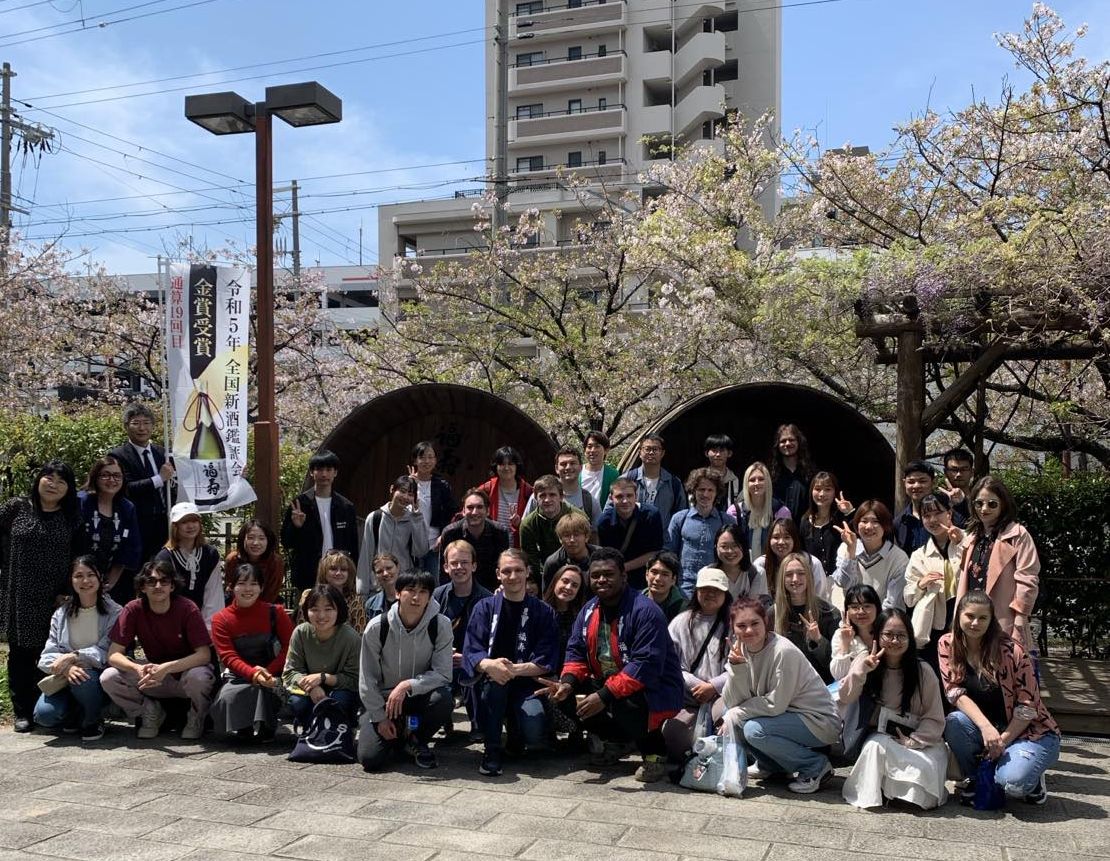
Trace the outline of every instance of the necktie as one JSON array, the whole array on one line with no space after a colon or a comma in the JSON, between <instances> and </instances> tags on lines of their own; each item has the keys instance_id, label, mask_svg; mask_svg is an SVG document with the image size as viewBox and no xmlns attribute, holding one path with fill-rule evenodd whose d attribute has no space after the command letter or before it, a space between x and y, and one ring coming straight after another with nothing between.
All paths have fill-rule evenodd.
<instances>
[{"instance_id":1,"label":"necktie","mask_svg":"<svg viewBox=\"0 0 1110 861\"><path fill-rule=\"evenodd\" d=\"M142 455L143 461L149 477L152 477L156 475L156 471L153 462L149 448L144 450Z\"/></svg>"}]
</instances>

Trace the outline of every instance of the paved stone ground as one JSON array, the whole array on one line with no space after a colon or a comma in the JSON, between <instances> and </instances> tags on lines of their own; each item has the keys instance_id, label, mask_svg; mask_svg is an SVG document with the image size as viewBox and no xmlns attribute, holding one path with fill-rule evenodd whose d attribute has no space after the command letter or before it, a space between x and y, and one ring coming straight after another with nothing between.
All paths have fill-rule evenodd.
<instances>
[{"instance_id":1,"label":"paved stone ground","mask_svg":"<svg viewBox=\"0 0 1110 861\"><path fill-rule=\"evenodd\" d=\"M477 775L477 750L440 746L440 768L427 773L405 763L386 775L367 776L358 766L300 766L285 761L286 744L238 750L218 742L182 743L173 735L144 743L117 724L101 743L85 746L72 739L0 730L0 861L49 857L93 861L258 861L259 857L371 861L463 861L498 856L528 859L611 859L615 861L671 861L708 858L736 861L807 861L831 855L864 859L936 859L940 861L1066 861L1110 854L1110 742L1065 737L1062 760L1049 777L1050 801L1041 809L1018 804L1003 813L974 813L953 803L929 814L904 808L858 812L841 801L839 779L816 796L794 797L781 786L752 788L740 801L692 793L664 784L643 787L632 780L633 759L604 774L585 769L585 762L525 761L516 774L490 780Z\"/></svg>"}]
</instances>

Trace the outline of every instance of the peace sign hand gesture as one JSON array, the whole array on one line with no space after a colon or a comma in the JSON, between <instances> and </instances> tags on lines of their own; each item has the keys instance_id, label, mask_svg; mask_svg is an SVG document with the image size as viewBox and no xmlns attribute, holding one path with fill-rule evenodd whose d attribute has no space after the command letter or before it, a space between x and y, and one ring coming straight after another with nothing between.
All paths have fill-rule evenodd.
<instances>
[{"instance_id":1,"label":"peace sign hand gesture","mask_svg":"<svg viewBox=\"0 0 1110 861\"><path fill-rule=\"evenodd\" d=\"M880 649L877 642L873 642L871 648L871 653L863 657L863 664L866 668L868 672L875 670L880 664L885 651L884 649Z\"/></svg>"},{"instance_id":2,"label":"peace sign hand gesture","mask_svg":"<svg viewBox=\"0 0 1110 861\"><path fill-rule=\"evenodd\" d=\"M733 643L728 654L728 660L730 664L741 664L747 662L746 652L744 648L743 643L738 637Z\"/></svg>"},{"instance_id":3,"label":"peace sign hand gesture","mask_svg":"<svg viewBox=\"0 0 1110 861\"><path fill-rule=\"evenodd\" d=\"M294 498L291 508L291 513L290 515L292 524L296 527L299 528L303 526L306 520L306 515L300 506L299 498Z\"/></svg>"},{"instance_id":4,"label":"peace sign hand gesture","mask_svg":"<svg viewBox=\"0 0 1110 861\"><path fill-rule=\"evenodd\" d=\"M804 633L807 640L815 644L819 642L821 638L821 634L817 619L812 612L807 612L801 615L804 622Z\"/></svg>"},{"instance_id":5,"label":"peace sign hand gesture","mask_svg":"<svg viewBox=\"0 0 1110 861\"><path fill-rule=\"evenodd\" d=\"M855 509L854 505L845 497L843 491L841 491L835 500L837 508L841 513L843 515L847 515Z\"/></svg>"},{"instance_id":6,"label":"peace sign hand gesture","mask_svg":"<svg viewBox=\"0 0 1110 861\"><path fill-rule=\"evenodd\" d=\"M842 621L838 629L842 651L846 653L850 651L851 645L854 635L854 629L850 621L845 617Z\"/></svg>"},{"instance_id":7,"label":"peace sign hand gesture","mask_svg":"<svg viewBox=\"0 0 1110 861\"><path fill-rule=\"evenodd\" d=\"M842 543L845 545L849 559L854 559L856 554L856 535L848 522L838 526L834 524L834 527L840 535Z\"/></svg>"}]
</instances>

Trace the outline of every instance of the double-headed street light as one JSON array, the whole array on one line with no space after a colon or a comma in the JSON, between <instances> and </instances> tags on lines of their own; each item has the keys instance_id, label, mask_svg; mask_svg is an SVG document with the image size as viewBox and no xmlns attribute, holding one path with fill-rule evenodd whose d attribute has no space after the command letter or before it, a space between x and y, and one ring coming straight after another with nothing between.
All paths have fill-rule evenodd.
<instances>
[{"instance_id":1,"label":"double-headed street light","mask_svg":"<svg viewBox=\"0 0 1110 861\"><path fill-rule=\"evenodd\" d=\"M255 132L257 283L257 363L258 417L254 427L255 451L255 487L258 498L257 517L276 531L280 509L278 430L275 412L274 315L273 273L272 115L295 127L333 123L342 119L342 101L315 81L266 88L264 101L252 103L232 91L189 96L185 100L185 117L216 135Z\"/></svg>"}]
</instances>

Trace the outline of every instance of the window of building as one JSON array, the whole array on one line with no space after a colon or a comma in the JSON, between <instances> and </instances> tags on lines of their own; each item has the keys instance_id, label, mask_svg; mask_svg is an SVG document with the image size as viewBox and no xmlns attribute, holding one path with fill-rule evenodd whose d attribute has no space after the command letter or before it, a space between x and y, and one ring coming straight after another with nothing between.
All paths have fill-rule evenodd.
<instances>
[{"instance_id":1,"label":"window of building","mask_svg":"<svg viewBox=\"0 0 1110 861\"><path fill-rule=\"evenodd\" d=\"M597 55L599 57L603 57L607 55L607 46L603 44L598 46Z\"/></svg>"},{"instance_id":2,"label":"window of building","mask_svg":"<svg viewBox=\"0 0 1110 861\"><path fill-rule=\"evenodd\" d=\"M567 167L580 167L582 164L582 151L573 151L568 153L567 158Z\"/></svg>"},{"instance_id":3,"label":"window of building","mask_svg":"<svg viewBox=\"0 0 1110 861\"><path fill-rule=\"evenodd\" d=\"M578 8L582 6L582 0L568 0L568 8Z\"/></svg>"},{"instance_id":4,"label":"window of building","mask_svg":"<svg viewBox=\"0 0 1110 861\"><path fill-rule=\"evenodd\" d=\"M597 150L597 164L602 165L606 164L607 160L607 154L605 150Z\"/></svg>"},{"instance_id":5,"label":"window of building","mask_svg":"<svg viewBox=\"0 0 1110 861\"><path fill-rule=\"evenodd\" d=\"M544 55L542 51L534 52L520 53L516 55L516 66L530 66L542 63L544 59Z\"/></svg>"},{"instance_id":6,"label":"window of building","mask_svg":"<svg viewBox=\"0 0 1110 861\"><path fill-rule=\"evenodd\" d=\"M604 97L600 97L598 100L598 110L602 111L607 109L607 99Z\"/></svg>"},{"instance_id":7,"label":"window of building","mask_svg":"<svg viewBox=\"0 0 1110 861\"><path fill-rule=\"evenodd\" d=\"M531 0L531 2L520 2L516 4L516 15L526 15L537 14L543 12L543 0Z\"/></svg>"},{"instance_id":8,"label":"window of building","mask_svg":"<svg viewBox=\"0 0 1110 861\"><path fill-rule=\"evenodd\" d=\"M569 99L567 111L570 114L583 112L583 104L581 99Z\"/></svg>"},{"instance_id":9,"label":"window of building","mask_svg":"<svg viewBox=\"0 0 1110 861\"><path fill-rule=\"evenodd\" d=\"M543 103L534 103L536 104L518 105L516 109L516 119L525 119L539 117L543 114Z\"/></svg>"},{"instance_id":10,"label":"window of building","mask_svg":"<svg viewBox=\"0 0 1110 861\"><path fill-rule=\"evenodd\" d=\"M544 157L542 155L538 156L517 157L516 168L517 172L524 171L538 171L543 169L544 165Z\"/></svg>"},{"instance_id":11,"label":"window of building","mask_svg":"<svg viewBox=\"0 0 1110 861\"><path fill-rule=\"evenodd\" d=\"M578 60L582 58L583 52L581 46L572 46L567 48L567 60Z\"/></svg>"}]
</instances>

